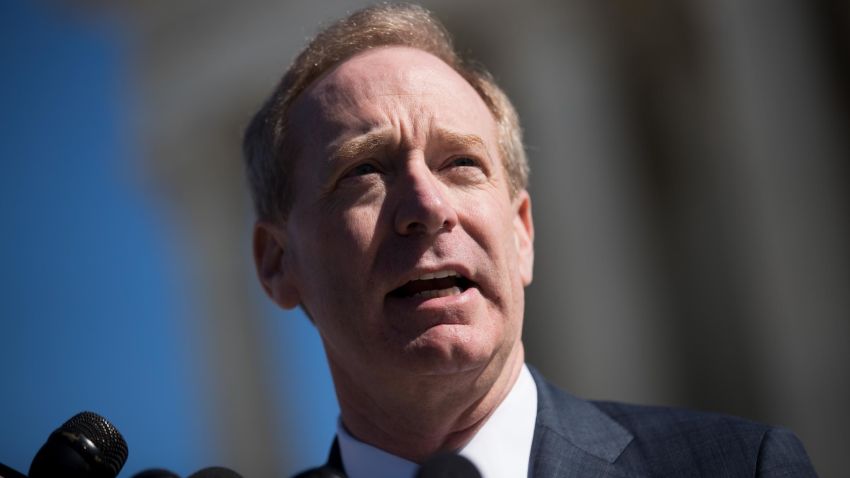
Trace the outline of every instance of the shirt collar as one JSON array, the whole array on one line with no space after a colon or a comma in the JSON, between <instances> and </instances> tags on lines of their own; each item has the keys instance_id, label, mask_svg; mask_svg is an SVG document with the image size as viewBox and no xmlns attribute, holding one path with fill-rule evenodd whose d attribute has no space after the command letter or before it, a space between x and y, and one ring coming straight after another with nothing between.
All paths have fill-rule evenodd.
<instances>
[{"instance_id":1,"label":"shirt collar","mask_svg":"<svg viewBox=\"0 0 850 478\"><path fill-rule=\"evenodd\" d=\"M519 377L506 397L469 443L460 450L460 454L470 459L478 468L484 478L513 478L527 475L537 410L537 391L533 378L524 364ZM349 478L412 478L418 468L417 464L391 454L358 440L349 433L339 419L337 433L343 465Z\"/></svg>"},{"instance_id":2,"label":"shirt collar","mask_svg":"<svg viewBox=\"0 0 850 478\"><path fill-rule=\"evenodd\" d=\"M345 428L340 418L338 422L337 435L342 461L346 474L349 478L412 478L419 466L415 463L386 452L363 442L352 436Z\"/></svg>"}]
</instances>

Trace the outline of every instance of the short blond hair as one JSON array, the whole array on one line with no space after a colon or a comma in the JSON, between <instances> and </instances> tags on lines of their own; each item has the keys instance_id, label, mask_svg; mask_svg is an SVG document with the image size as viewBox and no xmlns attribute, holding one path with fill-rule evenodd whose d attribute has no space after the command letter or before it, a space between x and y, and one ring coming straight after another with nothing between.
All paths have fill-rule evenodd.
<instances>
[{"instance_id":1,"label":"short blond hair","mask_svg":"<svg viewBox=\"0 0 850 478\"><path fill-rule=\"evenodd\" d=\"M289 178L294 159L298 154L299 145L289 134L289 111L292 104L313 82L336 65L357 54L370 49L387 46L403 46L422 50L439 58L461 75L476 90L497 122L499 146L512 197L527 187L529 169L522 141L522 135L517 114L509 99L483 67L463 60L454 49L451 38L444 26L427 10L417 5L405 4L381 4L357 11L323 29L295 59L272 94L256 114L246 130L243 141L243 149L249 183L257 216L263 220L284 220L292 203L294 186Z\"/></svg>"}]
</instances>

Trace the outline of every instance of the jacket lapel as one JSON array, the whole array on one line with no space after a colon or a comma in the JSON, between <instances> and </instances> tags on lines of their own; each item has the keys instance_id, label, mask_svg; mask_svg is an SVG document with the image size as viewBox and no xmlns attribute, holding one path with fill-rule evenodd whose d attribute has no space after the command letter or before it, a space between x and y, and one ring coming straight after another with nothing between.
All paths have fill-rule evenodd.
<instances>
[{"instance_id":1,"label":"jacket lapel","mask_svg":"<svg viewBox=\"0 0 850 478\"><path fill-rule=\"evenodd\" d=\"M584 478L589 477L636 478L645 476L616 462L633 438L629 432L591 403L577 398L558 389L546 381L537 370L528 366L536 384L538 393L538 408L528 472L529 478ZM335 476L331 475L309 475L310 472L336 473L340 476L345 476L338 443L335 438L326 466L312 470L300 476Z\"/></svg>"},{"instance_id":2,"label":"jacket lapel","mask_svg":"<svg viewBox=\"0 0 850 478\"><path fill-rule=\"evenodd\" d=\"M538 389L538 410L529 466L529 478L606 477L637 477L642 475L616 462L633 438L629 432L591 403L563 392L551 385L533 368L529 367Z\"/></svg>"}]
</instances>

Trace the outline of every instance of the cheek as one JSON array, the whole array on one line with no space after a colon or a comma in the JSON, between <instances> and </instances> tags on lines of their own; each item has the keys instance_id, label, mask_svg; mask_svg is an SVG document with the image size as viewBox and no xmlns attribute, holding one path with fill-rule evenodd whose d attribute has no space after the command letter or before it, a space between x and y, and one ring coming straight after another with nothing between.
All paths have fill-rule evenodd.
<instances>
[{"instance_id":1,"label":"cheek","mask_svg":"<svg viewBox=\"0 0 850 478\"><path fill-rule=\"evenodd\" d=\"M516 258L516 241L513 229L510 205L499 199L488 197L480 198L470 199L465 203L472 206L467 208L466 214L468 218L467 227L470 234L486 253L493 265L501 267L510 266L515 266Z\"/></svg>"},{"instance_id":2,"label":"cheek","mask_svg":"<svg viewBox=\"0 0 850 478\"><path fill-rule=\"evenodd\" d=\"M489 289L486 291L489 296L491 310L507 317L520 316L524 300L524 288L520 266L520 260L513 220L513 211L509 202L500 198L486 198L487 201L481 200L474 202L482 207L472 208L468 211L469 224L469 234L478 246L481 263L486 265Z\"/></svg>"},{"instance_id":3,"label":"cheek","mask_svg":"<svg viewBox=\"0 0 850 478\"><path fill-rule=\"evenodd\" d=\"M313 211L311 217L313 221L304 221L304 227L295 230L294 233L298 239L297 251L300 281L308 306L313 305L314 313L318 314L322 310L331 309L326 312L333 315L340 307L351 307L360 300L362 293L357 287L370 272L377 212L372 208L356 207L339 214L331 212ZM337 291L332 294L327 291Z\"/></svg>"},{"instance_id":4,"label":"cheek","mask_svg":"<svg viewBox=\"0 0 850 478\"><path fill-rule=\"evenodd\" d=\"M378 230L379 208L369 205L360 205L344 210L340 213L324 213L318 231L318 242L316 246L317 253L322 255L324 260L334 257L332 267L344 267L348 264L359 261L369 256L374 246L376 234Z\"/></svg>"}]
</instances>

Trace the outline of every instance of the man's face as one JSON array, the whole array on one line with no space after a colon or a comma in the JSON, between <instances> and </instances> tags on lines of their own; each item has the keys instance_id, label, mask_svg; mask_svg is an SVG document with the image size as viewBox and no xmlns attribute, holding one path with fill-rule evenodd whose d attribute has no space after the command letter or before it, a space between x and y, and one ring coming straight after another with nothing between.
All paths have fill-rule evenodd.
<instances>
[{"instance_id":1,"label":"man's face","mask_svg":"<svg viewBox=\"0 0 850 478\"><path fill-rule=\"evenodd\" d=\"M511 198L497 140L497 126L489 110L471 86L444 62L422 51L392 46L363 53L337 66L301 95L290 112L291 133L301 147L293 169L294 201L287 221L273 233L281 250L278 280L264 282L273 297L285 308L300 304L307 310L321 334L333 371L354 377L384 379L408 374L421 375L445 374L487 367L499 367L520 347L525 287L531 280L533 254L530 203L525 190Z\"/></svg>"}]
</instances>

